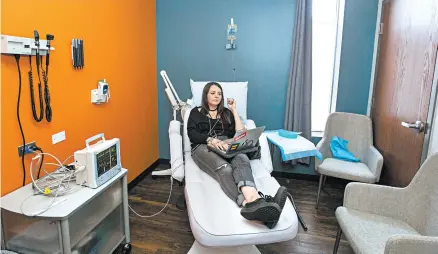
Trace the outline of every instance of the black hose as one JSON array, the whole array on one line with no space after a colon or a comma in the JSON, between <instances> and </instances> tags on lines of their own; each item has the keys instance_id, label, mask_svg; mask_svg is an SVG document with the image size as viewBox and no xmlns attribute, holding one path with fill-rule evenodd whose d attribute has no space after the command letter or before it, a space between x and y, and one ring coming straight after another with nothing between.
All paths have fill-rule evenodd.
<instances>
[{"instance_id":1,"label":"black hose","mask_svg":"<svg viewBox=\"0 0 438 254\"><path fill-rule=\"evenodd\" d=\"M38 85L40 112L39 117L36 111L36 106L34 93L33 78L32 66L32 62L31 60L32 56L29 56L30 71L28 72L29 78L30 94L31 102L31 106L34 119L38 122L41 122L44 116L43 107L44 107L42 97L41 84L41 80L40 83ZM38 72L38 77L39 75L39 70Z\"/></svg>"},{"instance_id":2,"label":"black hose","mask_svg":"<svg viewBox=\"0 0 438 254\"><path fill-rule=\"evenodd\" d=\"M21 155L22 161L23 179L22 183L23 187L25 184L26 174L24 162L24 149L26 144L25 137L21 122L20 115L20 111L21 91L21 85L22 87L21 71L19 62L20 58L20 55L15 55L15 57L17 65L19 77L19 89L17 103L17 118L19 125L22 138L23 147L22 156Z\"/></svg>"},{"instance_id":3,"label":"black hose","mask_svg":"<svg viewBox=\"0 0 438 254\"><path fill-rule=\"evenodd\" d=\"M48 83L48 66L46 66L46 71L44 70L42 70L43 79L44 83L44 96L45 106L46 120L49 122L51 122L52 118L52 110L50 104L50 93Z\"/></svg>"}]
</instances>

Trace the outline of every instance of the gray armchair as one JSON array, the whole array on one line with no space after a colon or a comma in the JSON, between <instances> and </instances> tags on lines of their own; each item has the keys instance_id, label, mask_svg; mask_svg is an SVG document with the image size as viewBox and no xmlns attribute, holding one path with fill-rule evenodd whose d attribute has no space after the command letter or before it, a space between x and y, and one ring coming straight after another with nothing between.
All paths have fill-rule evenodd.
<instances>
[{"instance_id":1,"label":"gray armchair","mask_svg":"<svg viewBox=\"0 0 438 254\"><path fill-rule=\"evenodd\" d=\"M404 188L399 188L361 183L349 183L345 189L344 206L336 208L336 217L340 226L335 244L334 253L337 253L342 231L356 253L385 254L410 254L414 253L429 254L438 254L438 154L434 154L425 161L409 185Z\"/></svg>"},{"instance_id":2,"label":"gray armchair","mask_svg":"<svg viewBox=\"0 0 438 254\"><path fill-rule=\"evenodd\" d=\"M328 118L322 140L318 143L317 148L323 155L323 161L315 159L315 169L320 175L316 205L318 209L320 193L327 176L335 177L353 181L371 183L375 183L379 181L383 164L383 157L373 145L372 123L369 117L362 115L347 113L331 113ZM353 153L356 157L360 159L359 163L350 162L334 159L330 150L330 141L333 136L337 136L349 141L348 146L349 151Z\"/></svg>"}]
</instances>

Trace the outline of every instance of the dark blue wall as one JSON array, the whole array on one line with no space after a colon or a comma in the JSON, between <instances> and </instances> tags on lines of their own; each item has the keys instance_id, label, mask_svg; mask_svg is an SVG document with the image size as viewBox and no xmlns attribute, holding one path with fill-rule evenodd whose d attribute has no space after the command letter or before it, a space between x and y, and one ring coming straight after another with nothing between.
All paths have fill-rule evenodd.
<instances>
[{"instance_id":1,"label":"dark blue wall","mask_svg":"<svg viewBox=\"0 0 438 254\"><path fill-rule=\"evenodd\" d=\"M269 129L283 128L284 119L285 97L289 72L295 10L295 0L277 0L273 1L259 0L186 0L182 1L166 0L157 0L157 49L158 71L165 69L182 100L191 97L189 80L206 80L233 81L232 62L232 52L225 50L227 25L232 16L238 26L237 39L237 48L234 52L236 73L236 81L249 81L248 100L248 118L255 120L257 125L264 125ZM378 0L347 0L346 6L340 78L337 110L366 113L371 66L374 31ZM168 101L164 94L164 83L159 75L158 86L160 153L160 158L169 158L168 124L172 117L172 110Z\"/></svg>"},{"instance_id":2,"label":"dark blue wall","mask_svg":"<svg viewBox=\"0 0 438 254\"><path fill-rule=\"evenodd\" d=\"M266 125L267 129L283 127L285 100L285 95L289 73L294 18L295 6L295 1L285 0L268 1L264 0L244 0L240 1L226 0L187 0L183 1L163 0L157 0L157 48L158 70L166 70L181 99L185 100L191 96L189 80L206 80L233 81L232 60L232 52L225 49L227 24L232 16L238 26L237 39L237 48L234 52L236 73L236 81L248 81L249 86L248 99L248 117L255 120L257 124ZM159 76L159 116L160 138L160 157L169 159L168 134L168 124L172 116L172 111L163 90L164 85L162 80Z\"/></svg>"}]
</instances>

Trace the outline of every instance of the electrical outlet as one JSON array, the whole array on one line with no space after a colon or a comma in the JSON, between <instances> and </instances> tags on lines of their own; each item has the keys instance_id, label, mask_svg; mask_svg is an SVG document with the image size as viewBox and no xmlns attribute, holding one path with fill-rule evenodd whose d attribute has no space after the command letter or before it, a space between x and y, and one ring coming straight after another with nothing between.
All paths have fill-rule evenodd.
<instances>
[{"instance_id":1,"label":"electrical outlet","mask_svg":"<svg viewBox=\"0 0 438 254\"><path fill-rule=\"evenodd\" d=\"M56 144L60 142L65 140L66 138L65 130L60 132L53 135L52 136L52 144Z\"/></svg>"},{"instance_id":2,"label":"electrical outlet","mask_svg":"<svg viewBox=\"0 0 438 254\"><path fill-rule=\"evenodd\" d=\"M24 147L25 147L24 151L24 155L27 154L33 153L31 152L34 151L35 146L36 148L36 143L34 142L33 142L26 144ZM19 157L23 156L23 149L23 145L18 147L18 151Z\"/></svg>"}]
</instances>

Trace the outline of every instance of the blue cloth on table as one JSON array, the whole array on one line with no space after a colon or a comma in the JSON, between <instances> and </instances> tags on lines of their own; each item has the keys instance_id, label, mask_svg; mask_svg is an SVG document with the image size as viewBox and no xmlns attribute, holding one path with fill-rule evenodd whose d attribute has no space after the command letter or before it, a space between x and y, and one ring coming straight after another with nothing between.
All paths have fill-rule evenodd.
<instances>
[{"instance_id":1,"label":"blue cloth on table","mask_svg":"<svg viewBox=\"0 0 438 254\"><path fill-rule=\"evenodd\" d=\"M333 136L331 139L330 144L330 149L334 158L337 159L352 162L360 162L360 160L353 155L348 149L347 147L348 141L341 138L337 136Z\"/></svg>"},{"instance_id":2,"label":"blue cloth on table","mask_svg":"<svg viewBox=\"0 0 438 254\"><path fill-rule=\"evenodd\" d=\"M288 131L283 129L279 129L278 131L278 135L282 137L292 139L296 139L300 133L298 132Z\"/></svg>"},{"instance_id":3,"label":"blue cloth on table","mask_svg":"<svg viewBox=\"0 0 438 254\"><path fill-rule=\"evenodd\" d=\"M268 140L273 144L280 148L282 161L287 161L302 158L316 156L320 160L322 160L322 154L318 151L313 143L299 135L297 135L297 138L287 138L280 136L278 129L271 131L266 131L264 132Z\"/></svg>"}]
</instances>

